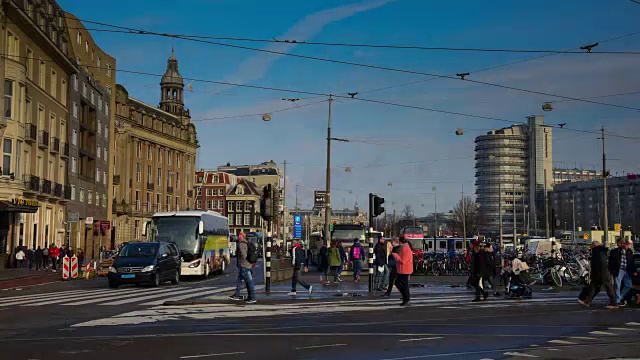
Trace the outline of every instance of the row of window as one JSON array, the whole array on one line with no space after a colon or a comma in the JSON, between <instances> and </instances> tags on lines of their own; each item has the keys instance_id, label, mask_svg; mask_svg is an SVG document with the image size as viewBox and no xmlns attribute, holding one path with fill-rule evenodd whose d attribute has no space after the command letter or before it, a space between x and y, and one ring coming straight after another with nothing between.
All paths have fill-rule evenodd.
<instances>
[{"instance_id":1,"label":"row of window","mask_svg":"<svg viewBox=\"0 0 640 360\"><path fill-rule=\"evenodd\" d=\"M221 188L217 188L219 189L206 189L206 196L224 196L225 192L225 190ZM203 188L199 187L197 189L197 195L200 196L202 195L202 189Z\"/></svg>"},{"instance_id":2,"label":"row of window","mask_svg":"<svg viewBox=\"0 0 640 360\"><path fill-rule=\"evenodd\" d=\"M109 103L108 99L103 99L101 95L96 95L93 89L89 91L86 83L82 83L82 93L84 97L90 100L91 104L96 105L97 103L98 110L102 111L104 107L104 113L109 117ZM75 118L79 117L78 116L78 108L77 104L73 101L72 108L72 113ZM78 77L74 74L72 78L74 90L78 91ZM110 95L111 91L109 86L107 86L107 91Z\"/></svg>"},{"instance_id":3,"label":"row of window","mask_svg":"<svg viewBox=\"0 0 640 360\"><path fill-rule=\"evenodd\" d=\"M98 183L102 181L105 186L107 183L107 177L108 179L107 171L99 169L96 169L96 175L95 179ZM78 162L76 157L72 157L71 160L71 169L72 173L76 174L78 171Z\"/></svg>"},{"instance_id":4,"label":"row of window","mask_svg":"<svg viewBox=\"0 0 640 360\"><path fill-rule=\"evenodd\" d=\"M107 198L106 194L101 194L97 192L95 194L95 199L92 190L88 190L86 196L86 203L89 205L94 205L97 207L101 206L103 207L107 207ZM79 191L78 201L84 203L85 201L85 189L80 186ZM76 186L71 184L71 200L76 201Z\"/></svg>"},{"instance_id":5,"label":"row of window","mask_svg":"<svg viewBox=\"0 0 640 360\"><path fill-rule=\"evenodd\" d=\"M101 60L100 55L95 55L95 49L91 49L91 56L92 62L95 57L95 67L100 70L104 70L101 68ZM79 29L77 33L76 40L78 45L82 45L83 37L81 32ZM112 72L111 65L107 63L104 69L107 76L111 76ZM85 40L85 51L88 55L89 51L89 44L88 40ZM82 63L79 56L77 58L78 64Z\"/></svg>"},{"instance_id":6,"label":"row of window","mask_svg":"<svg viewBox=\"0 0 640 360\"><path fill-rule=\"evenodd\" d=\"M214 174L212 178L212 183L216 184L220 183L219 175L218 174ZM204 177L200 175L198 175L197 179L197 183L202 183L204 179Z\"/></svg>"},{"instance_id":7,"label":"row of window","mask_svg":"<svg viewBox=\"0 0 640 360\"><path fill-rule=\"evenodd\" d=\"M143 204L141 196L141 191L135 191L135 198L134 207L136 211L143 210L143 205L145 211L151 212L152 211L159 210L172 211L172 195L166 195L166 200L164 204L165 207L163 209L162 195L158 193L156 194L155 205L153 202L153 193L149 192L146 193L146 200ZM175 206L174 210L179 211L180 209L180 197L175 196ZM157 206L157 209L153 209L154 205Z\"/></svg>"},{"instance_id":8,"label":"row of window","mask_svg":"<svg viewBox=\"0 0 640 360\"><path fill-rule=\"evenodd\" d=\"M174 182L175 177L175 184L177 189L181 188L180 187L180 173L167 170L167 186L172 187ZM142 183L141 167L141 163L136 163L136 183ZM149 164L147 167L147 183L153 183L152 167ZM157 168L157 178L156 184L160 186L162 183L162 168Z\"/></svg>"},{"instance_id":9,"label":"row of window","mask_svg":"<svg viewBox=\"0 0 640 360\"><path fill-rule=\"evenodd\" d=\"M9 176L13 173L15 178L20 179L22 175L22 169L31 170L31 161L30 146L22 147L22 141L5 137L2 142L2 159L0 171L1 175ZM46 177L54 182L56 171L58 168L58 183L63 184L65 176L65 162L59 159L59 167L54 166L55 157L50 157L49 166L45 174L45 164L43 156L37 155L35 173L31 173L41 178ZM15 150L13 147L15 140Z\"/></svg>"},{"instance_id":10,"label":"row of window","mask_svg":"<svg viewBox=\"0 0 640 360\"><path fill-rule=\"evenodd\" d=\"M243 203L244 205L244 211L251 211L252 205L253 205L253 201L228 201L227 203L227 207L228 211L232 212L237 211L243 211Z\"/></svg>"},{"instance_id":11,"label":"row of window","mask_svg":"<svg viewBox=\"0 0 640 360\"><path fill-rule=\"evenodd\" d=\"M146 149L146 159L153 162L153 147L151 144L147 144ZM142 158L143 148L142 142L138 141L136 147L136 158ZM166 150L166 158L168 166L172 166L174 158L173 155L173 151ZM183 154L177 153L175 157L176 164L177 168L181 168L181 164L183 160ZM162 155L164 151L162 147L157 147L156 160L158 162L162 162ZM187 166L189 163L187 160Z\"/></svg>"},{"instance_id":12,"label":"row of window","mask_svg":"<svg viewBox=\"0 0 640 360\"><path fill-rule=\"evenodd\" d=\"M229 225L231 226L235 225L240 226L245 225L250 226L252 225L251 220L251 214L246 214L242 215L240 214L236 214L235 217L235 222L234 220L234 216L232 215L228 215Z\"/></svg>"}]
</instances>

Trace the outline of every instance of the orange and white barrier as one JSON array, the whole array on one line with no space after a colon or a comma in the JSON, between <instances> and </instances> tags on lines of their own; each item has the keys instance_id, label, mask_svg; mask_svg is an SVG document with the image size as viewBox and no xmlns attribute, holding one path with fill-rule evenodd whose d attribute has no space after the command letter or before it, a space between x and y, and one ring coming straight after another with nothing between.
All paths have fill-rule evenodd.
<instances>
[{"instance_id":1,"label":"orange and white barrier","mask_svg":"<svg viewBox=\"0 0 640 360\"><path fill-rule=\"evenodd\" d=\"M91 262L88 262L85 266L85 279L89 279L90 278Z\"/></svg>"},{"instance_id":2,"label":"orange and white barrier","mask_svg":"<svg viewBox=\"0 0 640 360\"><path fill-rule=\"evenodd\" d=\"M70 277L74 279L76 279L78 276L78 259L76 256L72 256L70 260L70 273L71 271Z\"/></svg>"},{"instance_id":3,"label":"orange and white barrier","mask_svg":"<svg viewBox=\"0 0 640 360\"><path fill-rule=\"evenodd\" d=\"M63 259L62 277L66 280L69 279L70 273L70 261L69 257L65 255Z\"/></svg>"}]
</instances>

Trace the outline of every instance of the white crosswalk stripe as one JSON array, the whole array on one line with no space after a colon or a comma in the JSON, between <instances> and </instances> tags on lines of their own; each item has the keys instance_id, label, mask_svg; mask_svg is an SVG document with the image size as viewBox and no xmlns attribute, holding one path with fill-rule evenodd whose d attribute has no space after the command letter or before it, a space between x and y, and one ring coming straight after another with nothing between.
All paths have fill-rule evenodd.
<instances>
[{"instance_id":1,"label":"white crosswalk stripe","mask_svg":"<svg viewBox=\"0 0 640 360\"><path fill-rule=\"evenodd\" d=\"M229 302L221 301L208 304L157 306L125 313L111 317L93 320L74 325L76 327L110 326L121 325L136 325L176 320L198 320L297 315L312 315L359 311L379 311L399 309L399 299L380 298L373 300L369 299L337 301L314 301L310 302L290 301L279 302L268 304L259 303L251 305L245 305L241 302ZM505 299L493 299L486 303L470 303L470 295L462 296L441 295L433 296L424 295L412 298L411 303L414 308L429 307L440 307L446 304L461 309L488 307L532 306L538 304L574 305L575 296L557 295L546 296L542 298L520 301ZM148 304L155 306L156 302Z\"/></svg>"}]
</instances>

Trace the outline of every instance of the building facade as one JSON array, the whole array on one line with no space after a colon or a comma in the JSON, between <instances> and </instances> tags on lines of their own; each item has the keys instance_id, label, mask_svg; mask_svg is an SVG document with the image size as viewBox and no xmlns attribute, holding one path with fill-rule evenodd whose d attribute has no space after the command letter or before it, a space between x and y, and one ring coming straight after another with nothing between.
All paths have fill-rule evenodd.
<instances>
[{"instance_id":1,"label":"building facade","mask_svg":"<svg viewBox=\"0 0 640 360\"><path fill-rule=\"evenodd\" d=\"M256 184L246 179L240 178L237 182L226 194L227 216L229 220L229 225L231 233L235 234L262 231L263 221L260 215L260 204L261 192Z\"/></svg>"},{"instance_id":2,"label":"building facade","mask_svg":"<svg viewBox=\"0 0 640 360\"><path fill-rule=\"evenodd\" d=\"M600 229L604 229L604 207L603 184L602 179L577 182L568 182L556 185L551 196L554 213L556 228L567 231L573 230L573 223L575 218L576 231L586 231L594 227ZM629 175L625 177L611 177L607 179L608 225L611 232L615 228L615 224L621 224L621 228L637 235L637 230L640 230L640 176L634 175Z\"/></svg>"},{"instance_id":3,"label":"building facade","mask_svg":"<svg viewBox=\"0 0 640 360\"><path fill-rule=\"evenodd\" d=\"M545 197L552 187L552 128L545 126L543 116L536 115L527 118L527 123L491 131L475 138L476 182L476 193L480 213L485 222L482 232L498 233L502 224L503 233L523 232L527 223L531 223L531 228L544 229L546 225L545 210ZM502 214L502 223L499 222Z\"/></svg>"},{"instance_id":4,"label":"building facade","mask_svg":"<svg viewBox=\"0 0 640 360\"><path fill-rule=\"evenodd\" d=\"M567 182L588 181L596 179L600 176L597 171L593 170L575 169L569 169L553 168L553 183L554 185L563 183Z\"/></svg>"},{"instance_id":5,"label":"building facade","mask_svg":"<svg viewBox=\"0 0 640 360\"><path fill-rule=\"evenodd\" d=\"M69 90L69 123L67 135L68 177L71 190L71 197L67 207L68 219L80 221L69 221L68 227L70 231L69 238L72 247L88 250L87 255L92 256L100 246L108 244L111 237L111 225L112 217L111 210L113 194L111 190L112 172L111 168L113 153L112 147L115 97L111 96L116 84L116 60L101 49L81 22L73 14L65 13L65 19L69 30L74 56L79 72L71 76ZM85 221L88 217L93 218L93 225L86 226Z\"/></svg>"},{"instance_id":6,"label":"building facade","mask_svg":"<svg viewBox=\"0 0 640 360\"><path fill-rule=\"evenodd\" d=\"M236 185L238 179L233 175L228 173L213 171L207 171L201 170L195 172L195 209L202 210L210 210L215 211L225 216L227 215L226 206L226 195L232 187Z\"/></svg>"},{"instance_id":7,"label":"building facade","mask_svg":"<svg viewBox=\"0 0 640 360\"><path fill-rule=\"evenodd\" d=\"M160 83L161 95L160 104L157 108L131 97L123 86L117 84L115 94L115 151L113 183L113 206L115 235L112 239L111 246L141 237L142 226L156 211L173 211L193 209L195 157L198 146L195 126L191 123L189 110L184 107L183 79L178 70L178 62L173 52L167 61L167 69Z\"/></svg>"},{"instance_id":8,"label":"building facade","mask_svg":"<svg viewBox=\"0 0 640 360\"><path fill-rule=\"evenodd\" d=\"M48 246L52 244L63 245L65 236L65 205L71 195L67 180L67 158L64 145L67 141L69 92L68 87L70 76L78 71L73 60L73 52L69 44L69 35L62 10L55 1L12 1L2 1L0 15L2 19L0 40L4 55L0 65L0 85L4 98L0 120L0 138L2 142L3 157L0 181L0 254L11 253L17 245L33 248ZM0 266L6 265L5 259L1 259Z\"/></svg>"}]
</instances>

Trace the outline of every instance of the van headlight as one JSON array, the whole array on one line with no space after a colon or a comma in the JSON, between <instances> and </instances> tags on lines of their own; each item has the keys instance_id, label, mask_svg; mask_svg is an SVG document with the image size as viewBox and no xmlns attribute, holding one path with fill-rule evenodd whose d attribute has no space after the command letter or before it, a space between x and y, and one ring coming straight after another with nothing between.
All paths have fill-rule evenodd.
<instances>
[{"instance_id":1,"label":"van headlight","mask_svg":"<svg viewBox=\"0 0 640 360\"><path fill-rule=\"evenodd\" d=\"M151 265L144 267L142 270L142 272L150 272L154 270L154 266L152 265Z\"/></svg>"},{"instance_id":2,"label":"van headlight","mask_svg":"<svg viewBox=\"0 0 640 360\"><path fill-rule=\"evenodd\" d=\"M112 267L109 267L108 271L111 273L117 273L117 269L115 267L111 266Z\"/></svg>"},{"instance_id":3,"label":"van headlight","mask_svg":"<svg viewBox=\"0 0 640 360\"><path fill-rule=\"evenodd\" d=\"M198 260L194 262L189 265L189 268L196 268L200 266L200 260Z\"/></svg>"}]
</instances>

